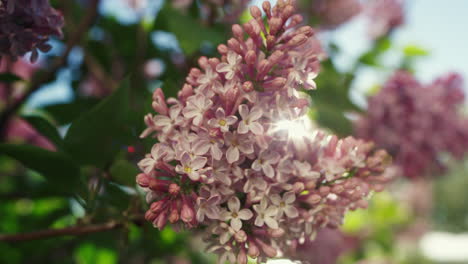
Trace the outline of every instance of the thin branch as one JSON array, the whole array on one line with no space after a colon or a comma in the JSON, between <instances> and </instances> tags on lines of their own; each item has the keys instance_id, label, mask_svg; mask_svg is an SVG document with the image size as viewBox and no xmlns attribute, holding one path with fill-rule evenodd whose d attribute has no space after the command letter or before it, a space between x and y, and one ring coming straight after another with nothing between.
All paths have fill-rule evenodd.
<instances>
[{"instance_id":1,"label":"thin branch","mask_svg":"<svg viewBox=\"0 0 468 264\"><path fill-rule=\"evenodd\" d=\"M12 242L27 241L31 240L44 239L61 236L78 236L93 233L107 231L119 228L123 226L123 223L114 221L112 221L105 223L86 226L79 226L71 227L60 229L50 229L25 233L6 235L0 235L0 241Z\"/></svg>"},{"instance_id":2,"label":"thin branch","mask_svg":"<svg viewBox=\"0 0 468 264\"><path fill-rule=\"evenodd\" d=\"M17 242L34 240L45 239L56 237L65 236L80 236L88 234L109 231L121 228L126 225L126 221L120 221L111 220L111 221L99 224L95 224L79 226L70 227L59 229L49 229L31 232L27 233L11 234L0 234L0 241L11 242ZM140 226L144 220L144 215L138 215L129 218L129 221L131 221Z\"/></svg>"},{"instance_id":3,"label":"thin branch","mask_svg":"<svg viewBox=\"0 0 468 264\"><path fill-rule=\"evenodd\" d=\"M85 16L82 21L78 26L74 33L72 33L66 45L65 52L59 57L56 60L49 69L40 75L36 75L32 80L27 90L22 97L7 107L0 115L0 138L4 136L4 131L10 119L35 91L36 91L44 84L53 80L58 70L67 64L68 56L75 45L77 45L92 25L98 13L98 8L99 0L92 0Z\"/></svg>"}]
</instances>

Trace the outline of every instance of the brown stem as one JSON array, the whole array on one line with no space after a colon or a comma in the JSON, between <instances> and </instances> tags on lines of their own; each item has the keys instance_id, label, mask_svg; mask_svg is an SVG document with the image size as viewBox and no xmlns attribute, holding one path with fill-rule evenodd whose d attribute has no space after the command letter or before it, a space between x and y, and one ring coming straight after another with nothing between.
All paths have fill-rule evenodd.
<instances>
[{"instance_id":1,"label":"brown stem","mask_svg":"<svg viewBox=\"0 0 468 264\"><path fill-rule=\"evenodd\" d=\"M27 233L11 234L0 234L0 241L11 242L17 242L50 238L62 236L79 236L93 233L102 232L113 230L121 228L125 226L125 221L118 221L112 220L107 222L99 224L94 224L79 226L70 227L59 229L49 229L31 232ZM145 217L141 215L136 216L128 218L131 221L140 226Z\"/></svg>"},{"instance_id":2,"label":"brown stem","mask_svg":"<svg viewBox=\"0 0 468 264\"><path fill-rule=\"evenodd\" d=\"M98 14L97 7L98 9L99 0L91 0L90 5L86 13L86 15L75 31L71 35L66 45L65 52L59 57L56 60L49 69L40 75L36 75L31 81L28 91L24 93L24 95L7 107L0 115L0 138L3 137L6 126L10 119L35 91L37 91L44 84L53 80L58 70L66 65L68 56L74 46L78 44L93 23Z\"/></svg>"},{"instance_id":3,"label":"brown stem","mask_svg":"<svg viewBox=\"0 0 468 264\"><path fill-rule=\"evenodd\" d=\"M0 241L14 242L34 240L41 239L45 239L53 237L62 236L78 236L93 233L107 231L119 228L123 226L123 223L114 221L110 221L106 223L86 226L79 226L71 227L60 229L50 229L25 233L6 235L0 235Z\"/></svg>"}]
</instances>

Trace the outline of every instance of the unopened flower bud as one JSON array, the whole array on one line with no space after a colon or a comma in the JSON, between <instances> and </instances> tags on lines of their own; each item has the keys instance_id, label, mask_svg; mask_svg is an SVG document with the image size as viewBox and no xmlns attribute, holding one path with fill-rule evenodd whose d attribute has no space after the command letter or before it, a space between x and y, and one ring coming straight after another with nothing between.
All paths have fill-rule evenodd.
<instances>
[{"instance_id":1,"label":"unopened flower bud","mask_svg":"<svg viewBox=\"0 0 468 264\"><path fill-rule=\"evenodd\" d=\"M236 232L234 236L235 240L239 243L243 243L247 241L247 233L246 235L245 231L241 230L237 232Z\"/></svg>"}]
</instances>

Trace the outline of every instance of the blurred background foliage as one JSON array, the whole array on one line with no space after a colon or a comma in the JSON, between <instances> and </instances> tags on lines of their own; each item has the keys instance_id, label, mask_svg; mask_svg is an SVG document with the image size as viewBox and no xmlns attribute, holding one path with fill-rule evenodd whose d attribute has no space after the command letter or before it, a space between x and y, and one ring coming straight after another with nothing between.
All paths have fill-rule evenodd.
<instances>
[{"instance_id":1,"label":"blurred background foliage","mask_svg":"<svg viewBox=\"0 0 468 264\"><path fill-rule=\"evenodd\" d=\"M142 216L146 205L140 191L136 187L134 178L137 173L136 162L148 152L154 140L138 138L144 127L143 116L151 110L151 91L161 86L167 96L175 96L181 87L190 68L196 65L199 56L216 56L216 45L229 39L230 25L204 16L196 0L184 11L174 9L168 1L157 1L155 10L133 10L135 19L126 21L108 12L101 11L79 44L74 47L66 63L49 83L57 83L63 74L71 88L71 100L32 107L27 104L20 113L20 117L53 145L53 150L31 145L24 139L0 143L0 234L12 234L79 226L98 225L109 222L116 225L106 231L73 236L61 236L40 240L0 242L0 263L77 263L81 264L132 263L212 263L214 257L203 254L202 245L187 232L177 233L168 227L160 232L144 221ZM417 238L407 238L415 227L422 224L421 219L432 217L428 228L456 232L468 232L468 209L466 205L468 182L468 163L464 162L434 182L434 202L429 211L419 216L408 202L402 199L398 190L375 195L367 211L361 210L349 213L342 229L343 233L354 238L356 242L353 249L340 258L340 263L349 264L371 259L390 261L381 263L430 263L418 253ZM388 35L374 41L372 46L356 60L349 71L339 71L334 62L336 57L343 55L340 47L331 41L324 42L329 57L321 65L321 71L316 81L319 89L310 92L313 106L312 116L323 126L343 136L352 134L350 114L366 111L350 99L351 86L362 68L391 71L397 68L415 71L415 63L430 54L425 48L412 44L398 50L401 60L396 67L385 66L381 59L388 51L397 49ZM50 1L56 8L62 11L66 19L65 41L54 39L52 53L42 54L35 75L43 75L53 61L62 55L65 43L77 26L86 16L90 0ZM30 80L11 74L1 74L1 82L10 85L28 85ZM377 84L369 84L369 95L379 90ZM239 22L246 22L250 17L245 11L239 18ZM317 20L311 16L311 24ZM400 183L397 188L408 183Z\"/></svg>"}]
</instances>

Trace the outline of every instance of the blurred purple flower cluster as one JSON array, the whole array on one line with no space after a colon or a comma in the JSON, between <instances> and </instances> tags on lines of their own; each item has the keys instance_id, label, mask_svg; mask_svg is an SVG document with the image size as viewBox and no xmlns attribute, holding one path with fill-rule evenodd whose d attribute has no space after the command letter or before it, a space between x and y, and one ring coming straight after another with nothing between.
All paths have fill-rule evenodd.
<instances>
[{"instance_id":1,"label":"blurred purple flower cluster","mask_svg":"<svg viewBox=\"0 0 468 264\"><path fill-rule=\"evenodd\" d=\"M311 13L320 20L320 26L327 29L333 29L347 22L362 11L362 5L359 0L314 0L312 2Z\"/></svg>"},{"instance_id":2,"label":"blurred purple flower cluster","mask_svg":"<svg viewBox=\"0 0 468 264\"><path fill-rule=\"evenodd\" d=\"M8 122L3 136L7 142L20 143L26 143L54 151L55 148L52 143L34 129L31 125L21 118L15 117ZM38 68L23 60L19 60L15 62L8 60L4 60L0 67L0 73L10 72L15 74L26 80L30 78L36 70ZM19 99L24 91L23 83L19 82L16 82L8 85L0 82L0 113L9 104Z\"/></svg>"},{"instance_id":3,"label":"blurred purple flower cluster","mask_svg":"<svg viewBox=\"0 0 468 264\"><path fill-rule=\"evenodd\" d=\"M393 29L403 25L405 19L404 12L404 4L403 0L370 0L366 7L366 14L368 18L369 22L369 35L374 38L378 38L386 35L390 33Z\"/></svg>"},{"instance_id":4,"label":"blurred purple flower cluster","mask_svg":"<svg viewBox=\"0 0 468 264\"><path fill-rule=\"evenodd\" d=\"M261 261L287 253L285 249L313 240L317 231L324 227L335 228L340 225L346 211L367 206L367 197L372 190L381 190L387 179L385 171L389 158L385 151L374 151L372 144L351 137L340 139L314 127L307 114L309 102L301 91L315 88L314 79L318 74L319 58L324 54L317 46L312 27L300 25L302 17L296 14L292 1L280 1L272 8L268 1L263 3L264 19L260 8L253 6L250 11L253 19L243 25L232 25L233 38L217 47L222 59L202 57L198 60L200 68L193 68L177 98L166 99L161 89L154 91L152 107L159 115L148 114L145 118L146 128L141 137L154 135L159 141L139 164L142 173L137 176L137 182L147 193L147 201L152 204L144 217L160 230L169 222L176 228L203 228L209 252L220 254L219 262L247 263L247 256Z\"/></svg>"},{"instance_id":5,"label":"blurred purple flower cluster","mask_svg":"<svg viewBox=\"0 0 468 264\"><path fill-rule=\"evenodd\" d=\"M464 102L463 81L460 75L452 73L444 76L427 85L421 84L410 74L406 72L398 72L386 82L378 94L370 97L367 115L360 118L356 124L357 135L368 140L372 140L380 147L384 148L394 156L395 162L402 170L405 176L412 178L426 175L432 173L434 169L444 169L440 154L448 153L457 158L462 158L468 150L468 119L460 113L460 108Z\"/></svg>"},{"instance_id":6,"label":"blurred purple flower cluster","mask_svg":"<svg viewBox=\"0 0 468 264\"><path fill-rule=\"evenodd\" d=\"M63 16L56 10L50 6L48 0L0 0L0 57L8 56L14 59L23 56L28 52L32 52L31 59L32 63L38 59L38 50L44 52L50 51L51 47L47 42L50 36L62 37L61 29L64 23Z\"/></svg>"},{"instance_id":7,"label":"blurred purple flower cluster","mask_svg":"<svg viewBox=\"0 0 468 264\"><path fill-rule=\"evenodd\" d=\"M206 20L213 20L221 22L230 23L237 21L240 16L250 2L249 0L204 0L197 2L200 6L201 11ZM195 2L192 0L172 0L173 7L182 10L186 10Z\"/></svg>"}]
</instances>

